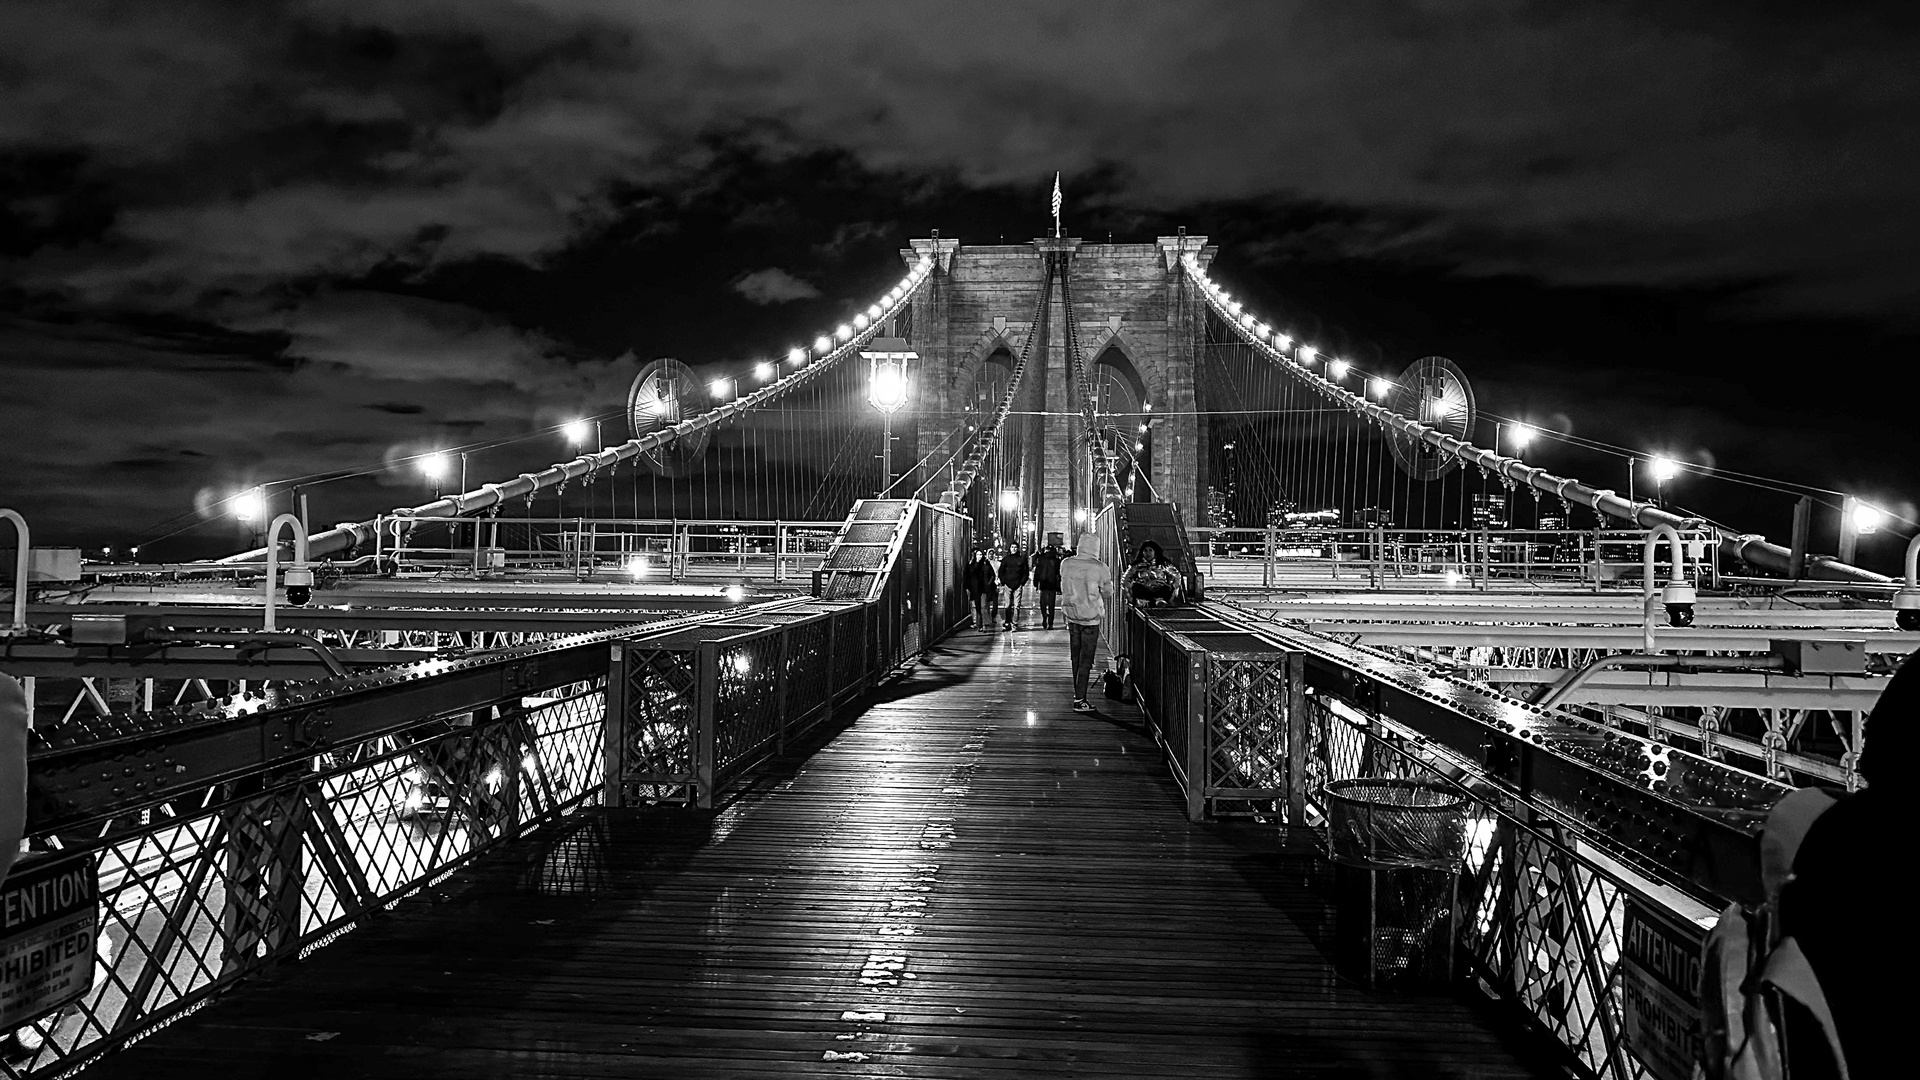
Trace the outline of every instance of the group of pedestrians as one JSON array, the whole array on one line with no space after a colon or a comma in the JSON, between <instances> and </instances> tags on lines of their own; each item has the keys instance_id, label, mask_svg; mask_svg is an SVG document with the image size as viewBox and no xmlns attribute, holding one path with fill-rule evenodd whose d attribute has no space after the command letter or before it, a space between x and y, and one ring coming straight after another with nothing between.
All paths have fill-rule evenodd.
<instances>
[{"instance_id":1,"label":"group of pedestrians","mask_svg":"<svg viewBox=\"0 0 1920 1080\"><path fill-rule=\"evenodd\" d=\"M1030 555L1017 544L1005 551L976 549L966 567L964 581L974 610L976 626L983 632L1014 630L1026 588L1031 584L1039 593L1040 630L1052 630L1063 613L1067 624L1074 689L1073 710L1081 713L1094 711L1088 697L1093 662L1114 589L1112 570L1104 560L1100 537L1093 532L1080 536L1078 549L1065 548L1060 533L1049 533L1047 544ZM1122 582L1132 599L1149 604L1176 602L1180 594L1178 573L1157 544L1148 541L1128 567Z\"/></svg>"},{"instance_id":2,"label":"group of pedestrians","mask_svg":"<svg viewBox=\"0 0 1920 1080\"><path fill-rule=\"evenodd\" d=\"M983 632L991 632L997 623L1004 632L1013 632L1029 584L1038 590L1042 629L1053 629L1062 582L1060 571L1063 561L1075 554L1062 544L1060 533L1049 533L1047 545L1030 555L1017 545L1005 550L976 549L965 570L965 585L974 609L976 626Z\"/></svg>"}]
</instances>

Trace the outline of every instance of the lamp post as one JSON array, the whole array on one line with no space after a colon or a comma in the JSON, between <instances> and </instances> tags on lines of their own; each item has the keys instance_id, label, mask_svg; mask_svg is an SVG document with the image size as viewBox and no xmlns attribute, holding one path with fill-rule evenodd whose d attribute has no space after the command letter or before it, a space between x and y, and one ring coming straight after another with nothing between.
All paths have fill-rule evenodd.
<instances>
[{"instance_id":1,"label":"lamp post","mask_svg":"<svg viewBox=\"0 0 1920 1080\"><path fill-rule=\"evenodd\" d=\"M1649 470L1656 484L1655 503L1661 507L1665 508L1664 487L1666 482L1676 476L1679 470L1678 464L1674 459L1664 456L1654 456L1648 460Z\"/></svg>"},{"instance_id":2,"label":"lamp post","mask_svg":"<svg viewBox=\"0 0 1920 1080\"><path fill-rule=\"evenodd\" d=\"M1838 548L1838 558L1842 562L1851 564L1856 560L1858 537L1875 534L1885 525L1886 515L1884 511L1853 496L1843 496L1841 512L1841 526Z\"/></svg>"},{"instance_id":3,"label":"lamp post","mask_svg":"<svg viewBox=\"0 0 1920 1080\"><path fill-rule=\"evenodd\" d=\"M919 358L904 338L886 336L873 338L860 354L869 362L870 369L868 401L883 417L882 482L878 496L885 498L893 487L891 423L893 415L906 405L910 392L910 363Z\"/></svg>"},{"instance_id":4,"label":"lamp post","mask_svg":"<svg viewBox=\"0 0 1920 1080\"><path fill-rule=\"evenodd\" d=\"M1016 527L1014 533L1017 541L1017 516L1021 501L1021 494L1018 488L1007 488L1002 491L999 498L999 505L1002 512L1013 516Z\"/></svg>"}]
</instances>

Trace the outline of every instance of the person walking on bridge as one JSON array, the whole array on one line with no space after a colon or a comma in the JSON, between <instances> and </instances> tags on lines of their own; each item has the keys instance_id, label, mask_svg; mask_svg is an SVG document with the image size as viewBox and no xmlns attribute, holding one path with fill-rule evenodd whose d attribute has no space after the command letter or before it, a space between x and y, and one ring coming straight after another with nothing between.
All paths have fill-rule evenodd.
<instances>
[{"instance_id":1,"label":"person walking on bridge","mask_svg":"<svg viewBox=\"0 0 1920 1080\"><path fill-rule=\"evenodd\" d=\"M998 572L998 580L1006 590L1004 631L1013 631L1018 602L1022 591L1029 581L1030 565L1028 556L1016 542L1002 560Z\"/></svg>"},{"instance_id":2,"label":"person walking on bridge","mask_svg":"<svg viewBox=\"0 0 1920 1080\"><path fill-rule=\"evenodd\" d=\"M1061 588L1060 567L1063 561L1070 553L1062 544L1062 533L1049 532L1047 546L1036 554L1032 561L1033 582L1039 592L1039 603L1043 629L1054 629L1058 593Z\"/></svg>"},{"instance_id":3,"label":"person walking on bridge","mask_svg":"<svg viewBox=\"0 0 1920 1080\"><path fill-rule=\"evenodd\" d=\"M1074 553L1060 564L1061 605L1068 624L1070 653L1074 686L1073 711L1094 712L1088 697L1090 674L1101 631L1113 592L1111 568L1102 560L1103 546L1099 534L1090 532L1082 536Z\"/></svg>"},{"instance_id":4,"label":"person walking on bridge","mask_svg":"<svg viewBox=\"0 0 1920 1080\"><path fill-rule=\"evenodd\" d=\"M985 549L976 549L964 570L963 581L973 608L975 625L978 630L990 631L989 610L997 606L995 596L997 586L994 567Z\"/></svg>"}]
</instances>

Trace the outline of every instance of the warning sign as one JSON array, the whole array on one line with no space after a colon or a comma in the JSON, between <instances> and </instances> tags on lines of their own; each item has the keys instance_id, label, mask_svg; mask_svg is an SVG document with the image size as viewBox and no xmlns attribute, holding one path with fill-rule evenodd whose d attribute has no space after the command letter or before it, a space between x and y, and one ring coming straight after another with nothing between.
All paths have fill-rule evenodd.
<instances>
[{"instance_id":1,"label":"warning sign","mask_svg":"<svg viewBox=\"0 0 1920 1080\"><path fill-rule=\"evenodd\" d=\"M1626 906L1621 970L1621 981L1625 999L1624 1040L1632 1053L1660 1080L1689 1080L1702 1053L1697 990L1701 971L1705 930L1666 912L1629 900Z\"/></svg>"},{"instance_id":2,"label":"warning sign","mask_svg":"<svg viewBox=\"0 0 1920 1080\"><path fill-rule=\"evenodd\" d=\"M63 859L18 864L0 887L0 1030L18 1027L80 997L92 987L99 917L97 872L91 859Z\"/></svg>"}]
</instances>

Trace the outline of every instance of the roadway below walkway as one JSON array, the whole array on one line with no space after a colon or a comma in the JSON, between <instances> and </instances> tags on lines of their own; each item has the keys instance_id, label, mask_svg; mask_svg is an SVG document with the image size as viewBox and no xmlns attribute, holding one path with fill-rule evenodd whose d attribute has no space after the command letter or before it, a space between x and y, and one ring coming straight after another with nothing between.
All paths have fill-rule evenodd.
<instances>
[{"instance_id":1,"label":"roadway below walkway","mask_svg":"<svg viewBox=\"0 0 1920 1080\"><path fill-rule=\"evenodd\" d=\"M1133 708L1071 713L1064 631L965 632L875 693L866 711L806 759L776 763L757 784L711 815L672 808L589 815L569 831L511 847L421 893L304 961L258 979L89 1070L89 1077L451 1078L892 1076L897 1077L1518 1077L1548 1074L1465 995L1400 996L1359 990L1331 972L1330 875L1308 847L1286 844L1271 825L1192 826Z\"/></svg>"}]
</instances>

